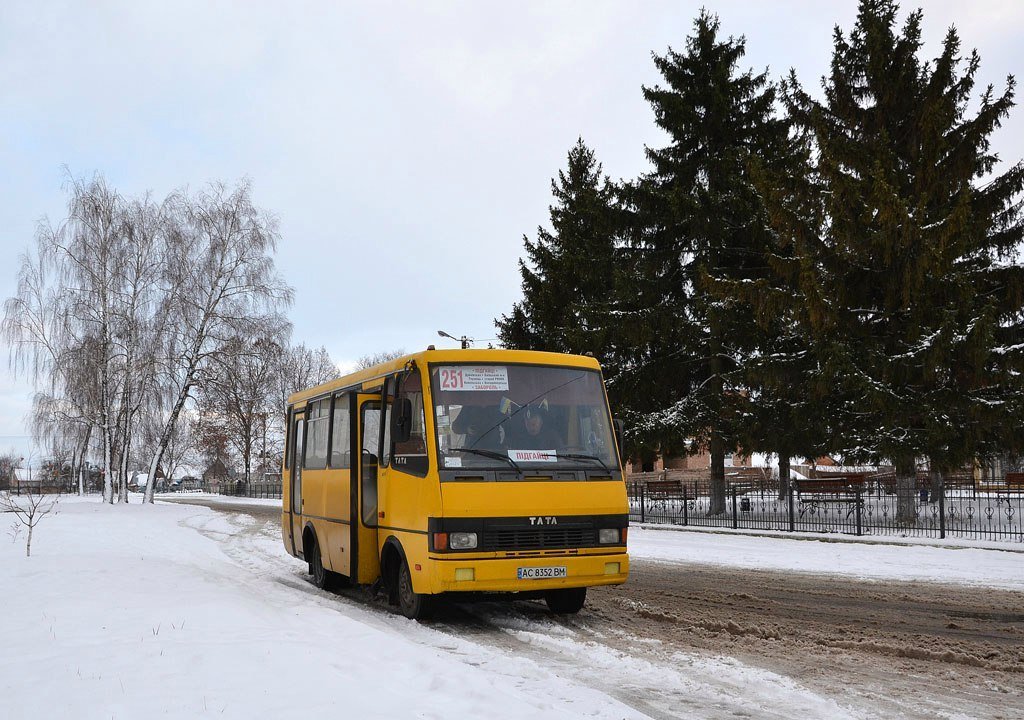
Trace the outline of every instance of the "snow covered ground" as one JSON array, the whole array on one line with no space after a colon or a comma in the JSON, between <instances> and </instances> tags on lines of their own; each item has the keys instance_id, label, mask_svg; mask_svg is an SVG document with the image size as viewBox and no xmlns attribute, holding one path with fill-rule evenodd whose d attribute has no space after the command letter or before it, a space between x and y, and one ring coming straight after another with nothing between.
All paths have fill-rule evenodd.
<instances>
[{"instance_id":1,"label":"snow covered ground","mask_svg":"<svg viewBox=\"0 0 1024 720\"><path fill-rule=\"evenodd\" d=\"M0 541L0 587L5 589L4 613L0 614L0 715L7 718L291 717L328 711L343 717L396 718L634 718L684 715L698 717L856 717L860 715L788 678L723 657L674 653L664 662L642 652L645 638L633 638L637 653L621 653L589 637L578 625L537 613L511 612L498 617L504 640L481 639L473 621L420 625L374 605L318 591L305 580L305 565L284 554L276 524L188 505L108 506L90 499L63 498L57 515L45 518L33 538L33 557L24 558L24 536ZM633 554L663 562L696 561L745 567L771 567L869 577L968 583L1023 590L1021 554L974 549L884 547L633 528L630 539ZM636 687L649 699L649 708L628 700ZM273 506L279 501L248 501Z\"/></svg>"},{"instance_id":2,"label":"snow covered ground","mask_svg":"<svg viewBox=\"0 0 1024 720\"><path fill-rule=\"evenodd\" d=\"M902 580L972 585L1024 591L1024 547L1003 544L976 542L975 546L945 545L923 539L911 542L850 541L844 538L813 539L809 536L793 537L709 532L696 530L662 529L657 526L631 527L629 541L631 555L665 562L682 561L763 570L779 570L850 577L873 580Z\"/></svg>"}]
</instances>

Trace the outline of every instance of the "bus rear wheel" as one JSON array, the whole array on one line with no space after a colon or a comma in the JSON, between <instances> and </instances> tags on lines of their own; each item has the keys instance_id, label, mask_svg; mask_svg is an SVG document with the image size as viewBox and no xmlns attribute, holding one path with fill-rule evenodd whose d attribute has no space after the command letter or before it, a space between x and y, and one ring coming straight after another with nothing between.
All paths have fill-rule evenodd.
<instances>
[{"instance_id":1,"label":"bus rear wheel","mask_svg":"<svg viewBox=\"0 0 1024 720\"><path fill-rule=\"evenodd\" d=\"M556 614L574 614L579 612L585 604L587 588L573 588L547 591L544 596L545 601L550 611Z\"/></svg>"},{"instance_id":2,"label":"bus rear wheel","mask_svg":"<svg viewBox=\"0 0 1024 720\"><path fill-rule=\"evenodd\" d=\"M429 614L433 600L432 596L416 593L413 589L410 569L407 561L403 559L398 573L397 590L397 597L400 610L407 618L419 620L426 618Z\"/></svg>"}]
</instances>

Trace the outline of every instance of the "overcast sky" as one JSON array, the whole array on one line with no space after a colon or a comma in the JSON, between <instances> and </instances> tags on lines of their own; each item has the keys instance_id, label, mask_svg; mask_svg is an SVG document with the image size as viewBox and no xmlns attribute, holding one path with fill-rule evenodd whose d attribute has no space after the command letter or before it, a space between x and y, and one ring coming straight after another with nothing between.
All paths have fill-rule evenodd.
<instances>
[{"instance_id":1,"label":"overcast sky","mask_svg":"<svg viewBox=\"0 0 1024 720\"><path fill-rule=\"evenodd\" d=\"M18 260L42 218L64 218L63 166L78 178L100 173L118 190L128 195L250 177L258 204L279 217L282 235L276 266L296 291L293 341L326 348L342 367L373 351L443 345L435 330L471 335L484 345L496 335L492 321L519 299L521 238L547 222L551 178L564 166L567 151L581 135L614 179L631 178L648 169L642 148L662 143L640 85L659 82L649 54L682 47L702 3L719 15L724 33L747 36L747 65L779 77L792 66L807 88L817 88L830 59L832 28L852 26L856 1L586 2L319 3L243 2L6 2L0 4L0 163L7 177L0 198L0 296L13 294ZM925 55L933 57L947 28L955 23L966 47L981 52L980 82L1002 88L1008 74L1022 74L1024 3L1012 0L924 1ZM0 450L25 447L23 425L31 388L0 369ZM995 137L995 150L1010 163L1024 157L1024 109L1018 109Z\"/></svg>"}]
</instances>

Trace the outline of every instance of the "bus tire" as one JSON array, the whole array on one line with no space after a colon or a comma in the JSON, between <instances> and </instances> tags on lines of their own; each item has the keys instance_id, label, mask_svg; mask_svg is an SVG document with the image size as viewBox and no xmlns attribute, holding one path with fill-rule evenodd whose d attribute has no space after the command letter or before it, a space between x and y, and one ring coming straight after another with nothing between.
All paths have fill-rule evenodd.
<instances>
[{"instance_id":1,"label":"bus tire","mask_svg":"<svg viewBox=\"0 0 1024 720\"><path fill-rule=\"evenodd\" d=\"M403 558L398 572L397 589L398 604L402 614L411 619L422 620L429 616L433 599L430 595L416 593L413 589L410 569L407 560Z\"/></svg>"},{"instance_id":2,"label":"bus tire","mask_svg":"<svg viewBox=\"0 0 1024 720\"><path fill-rule=\"evenodd\" d=\"M309 566L309 570L313 583L319 588L325 590L330 590L334 588L336 584L336 574L326 569L323 565L321 551L318 542L314 537L310 554Z\"/></svg>"},{"instance_id":3,"label":"bus tire","mask_svg":"<svg viewBox=\"0 0 1024 720\"><path fill-rule=\"evenodd\" d=\"M545 601L550 611L556 614L574 614L579 612L583 608L586 598L587 588L571 588L547 591L544 596Z\"/></svg>"}]
</instances>

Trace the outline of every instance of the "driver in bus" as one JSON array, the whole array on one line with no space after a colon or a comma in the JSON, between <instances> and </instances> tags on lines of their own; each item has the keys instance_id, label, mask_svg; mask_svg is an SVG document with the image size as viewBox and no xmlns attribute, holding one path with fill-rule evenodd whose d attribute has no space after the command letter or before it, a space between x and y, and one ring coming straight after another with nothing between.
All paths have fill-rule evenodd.
<instances>
[{"instance_id":1,"label":"driver in bus","mask_svg":"<svg viewBox=\"0 0 1024 720\"><path fill-rule=\"evenodd\" d=\"M540 404L530 404L522 412L523 418L521 428L516 434L510 447L517 449L556 450L563 447L562 440L550 420L546 401Z\"/></svg>"}]
</instances>

